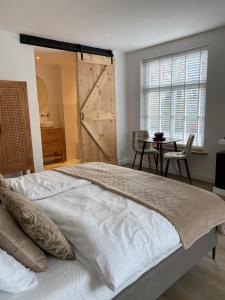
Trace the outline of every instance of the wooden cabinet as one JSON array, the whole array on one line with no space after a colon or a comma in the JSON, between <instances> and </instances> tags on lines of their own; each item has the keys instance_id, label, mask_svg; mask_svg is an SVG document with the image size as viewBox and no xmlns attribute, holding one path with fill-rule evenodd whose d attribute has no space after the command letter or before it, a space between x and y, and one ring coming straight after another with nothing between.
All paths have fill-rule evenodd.
<instances>
[{"instance_id":1,"label":"wooden cabinet","mask_svg":"<svg viewBox=\"0 0 225 300\"><path fill-rule=\"evenodd\" d=\"M61 162L65 161L65 145L64 132L62 128L41 128L42 146L44 164L47 164L55 162Z\"/></svg>"},{"instance_id":2,"label":"wooden cabinet","mask_svg":"<svg viewBox=\"0 0 225 300\"><path fill-rule=\"evenodd\" d=\"M0 172L4 174L30 170L33 171L33 158L31 138L28 104L27 95L27 88L25 82L9 81L0 81Z\"/></svg>"}]
</instances>

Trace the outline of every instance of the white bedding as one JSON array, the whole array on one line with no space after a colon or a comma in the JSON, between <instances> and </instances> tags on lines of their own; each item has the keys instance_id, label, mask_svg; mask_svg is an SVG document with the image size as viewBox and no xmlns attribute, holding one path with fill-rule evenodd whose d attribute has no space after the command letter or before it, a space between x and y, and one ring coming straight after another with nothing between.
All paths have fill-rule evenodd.
<instances>
[{"instance_id":1,"label":"white bedding","mask_svg":"<svg viewBox=\"0 0 225 300\"><path fill-rule=\"evenodd\" d=\"M142 274L138 274L128 283L115 292L112 291L103 284L100 281L96 273L91 269L89 269L77 260L75 261L64 261L53 258L48 258L48 270L43 273L37 273L38 281L38 286L31 290L24 293L14 294L4 293L0 291L0 299L3 300L110 300L118 294L123 289L134 282ZM175 251L178 248L176 247L169 252L165 253L164 257L160 257L160 261L165 258ZM158 261L154 261L151 266L142 271L143 273L158 263Z\"/></svg>"},{"instance_id":2,"label":"white bedding","mask_svg":"<svg viewBox=\"0 0 225 300\"><path fill-rule=\"evenodd\" d=\"M102 289L107 291L106 295L96 298L86 297L86 299L111 299L116 293L133 282L145 272L181 246L179 235L172 224L159 214L118 195L105 190L87 181L69 177L70 184L66 185L62 183L68 181L68 176L52 171L39 173L35 175L38 179L38 185L33 184L33 175L24 176L21 184L21 179L14 179L8 180L16 191L19 185L19 192L26 194L33 200L43 199L36 202L55 222L65 234L75 247L78 256L78 260L83 262L88 269L98 273L99 279L95 278ZM27 188L26 179L32 183L35 193L31 191L33 187ZM81 269L79 262L70 262L71 267L78 264ZM38 197L38 190L41 186L41 196ZM63 186L63 193L60 191L59 186ZM54 299L50 297L46 298L36 298L39 299ZM80 296L76 296L76 299L84 299ZM56 184L48 184L49 177L51 182ZM93 295L98 292L94 288ZM48 272L40 276L46 276ZM88 276L92 276L89 270ZM60 299L70 299L72 298L61 298ZM62 262L57 261L57 264ZM115 293L109 290L112 289ZM106 284L110 289L105 286Z\"/></svg>"},{"instance_id":3,"label":"white bedding","mask_svg":"<svg viewBox=\"0 0 225 300\"><path fill-rule=\"evenodd\" d=\"M46 198L80 186L85 184L89 184L88 180L75 180L71 177L54 171L47 171L45 172L41 172L18 177L9 179L7 179L13 190L28 197L31 200L38 200Z\"/></svg>"}]
</instances>

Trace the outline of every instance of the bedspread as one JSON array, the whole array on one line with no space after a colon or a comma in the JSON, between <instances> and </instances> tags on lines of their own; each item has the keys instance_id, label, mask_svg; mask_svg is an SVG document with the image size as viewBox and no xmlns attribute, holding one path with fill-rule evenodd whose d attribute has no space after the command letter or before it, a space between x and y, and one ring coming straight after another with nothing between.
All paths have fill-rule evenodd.
<instances>
[{"instance_id":1,"label":"bedspread","mask_svg":"<svg viewBox=\"0 0 225 300\"><path fill-rule=\"evenodd\" d=\"M158 212L169 220L174 225L178 232L185 249L188 249L195 241L215 227L225 222L225 204L223 200L215 194L187 184L170 179L144 172L142 172L104 163L86 163L69 167L64 167L55 170L79 178L86 179L100 186L105 189L126 197L148 208Z\"/></svg>"}]
</instances>

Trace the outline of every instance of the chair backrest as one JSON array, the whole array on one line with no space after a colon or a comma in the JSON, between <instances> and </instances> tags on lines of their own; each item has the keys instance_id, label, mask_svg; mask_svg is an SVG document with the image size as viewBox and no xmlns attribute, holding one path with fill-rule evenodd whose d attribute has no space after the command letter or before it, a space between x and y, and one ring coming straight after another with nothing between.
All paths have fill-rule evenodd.
<instances>
[{"instance_id":1,"label":"chair backrest","mask_svg":"<svg viewBox=\"0 0 225 300\"><path fill-rule=\"evenodd\" d=\"M190 134L188 138L187 142L183 151L186 155L187 156L189 156L191 152L193 144L193 143L195 136L194 134Z\"/></svg>"},{"instance_id":2,"label":"chair backrest","mask_svg":"<svg viewBox=\"0 0 225 300\"><path fill-rule=\"evenodd\" d=\"M138 141L141 139L145 139L149 138L149 134L147 130L140 130L138 131L133 131L133 139L132 144L134 152L135 151L142 149L143 143ZM146 145L146 148L148 148L148 145Z\"/></svg>"}]
</instances>

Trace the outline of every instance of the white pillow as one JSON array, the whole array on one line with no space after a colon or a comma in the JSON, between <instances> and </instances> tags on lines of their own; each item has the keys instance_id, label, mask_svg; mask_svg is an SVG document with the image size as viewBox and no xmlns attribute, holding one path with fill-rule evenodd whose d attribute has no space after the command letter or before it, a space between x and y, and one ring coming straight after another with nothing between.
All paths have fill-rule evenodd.
<instances>
[{"instance_id":1,"label":"white pillow","mask_svg":"<svg viewBox=\"0 0 225 300\"><path fill-rule=\"evenodd\" d=\"M43 172L28 174L24 176L6 179L6 181L14 191L23 195L33 201L42 199L50 197L71 189L79 187L85 185L90 185L91 183L86 180L80 179L75 178L55 171L43 171Z\"/></svg>"},{"instance_id":2,"label":"white pillow","mask_svg":"<svg viewBox=\"0 0 225 300\"><path fill-rule=\"evenodd\" d=\"M37 277L35 273L26 268L19 262L11 256L1 249L0 250L0 290L11 293L17 293L22 292L35 287L37 284Z\"/></svg>"}]
</instances>

